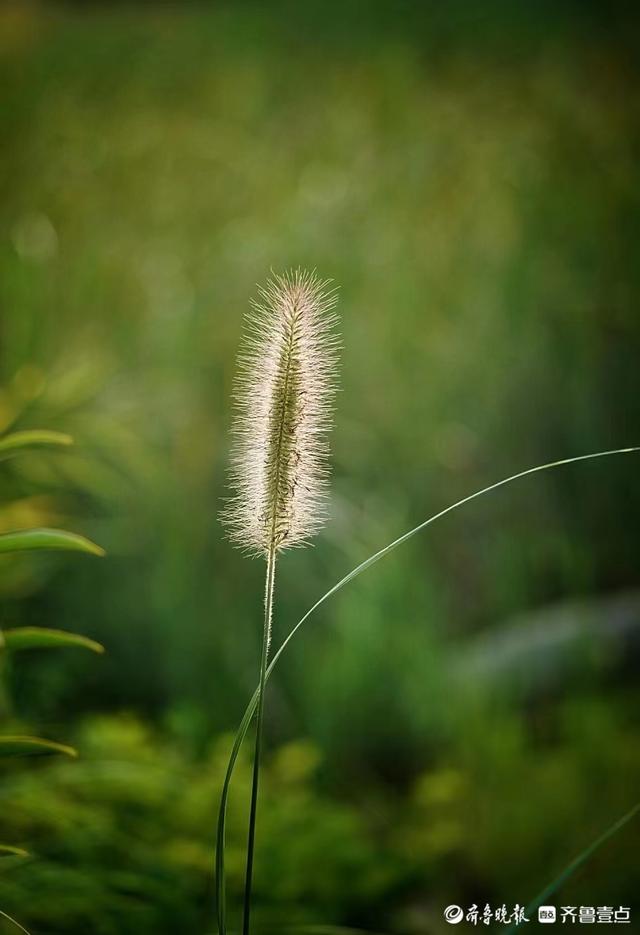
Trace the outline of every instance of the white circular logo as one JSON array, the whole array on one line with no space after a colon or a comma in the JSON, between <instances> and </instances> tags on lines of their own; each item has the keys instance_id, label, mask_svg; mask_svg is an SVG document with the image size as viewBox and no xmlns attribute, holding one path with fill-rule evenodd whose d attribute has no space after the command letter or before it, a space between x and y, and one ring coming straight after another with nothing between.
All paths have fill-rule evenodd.
<instances>
[{"instance_id":1,"label":"white circular logo","mask_svg":"<svg viewBox=\"0 0 640 935\"><path fill-rule=\"evenodd\" d=\"M447 907L444 911L444 917L447 922L451 924L457 924L462 921L464 914L463 909L459 906L454 904Z\"/></svg>"}]
</instances>

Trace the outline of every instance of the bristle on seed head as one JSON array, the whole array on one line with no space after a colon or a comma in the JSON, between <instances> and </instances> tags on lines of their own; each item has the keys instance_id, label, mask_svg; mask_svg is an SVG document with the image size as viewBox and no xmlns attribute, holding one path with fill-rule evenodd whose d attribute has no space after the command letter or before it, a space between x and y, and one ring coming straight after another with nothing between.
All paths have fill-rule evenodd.
<instances>
[{"instance_id":1,"label":"bristle on seed head","mask_svg":"<svg viewBox=\"0 0 640 935\"><path fill-rule=\"evenodd\" d=\"M306 543L322 526L326 517L325 499L328 476L328 434L331 424L338 351L335 333L335 291L313 273L298 271L273 277L261 291L249 314L235 390L236 413L231 474L233 494L222 517L231 539L247 551L267 554Z\"/></svg>"}]
</instances>

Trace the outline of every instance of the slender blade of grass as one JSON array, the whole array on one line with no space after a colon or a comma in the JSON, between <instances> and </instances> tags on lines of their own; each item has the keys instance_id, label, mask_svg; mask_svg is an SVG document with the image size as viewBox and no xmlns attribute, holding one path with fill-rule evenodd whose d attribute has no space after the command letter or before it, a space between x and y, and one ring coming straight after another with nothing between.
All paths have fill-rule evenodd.
<instances>
[{"instance_id":1,"label":"slender blade of grass","mask_svg":"<svg viewBox=\"0 0 640 935\"><path fill-rule=\"evenodd\" d=\"M32 756L58 754L63 754L75 759L78 755L76 750L70 746L38 737L22 736L0 736L0 757L17 756Z\"/></svg>"},{"instance_id":2,"label":"slender blade of grass","mask_svg":"<svg viewBox=\"0 0 640 935\"><path fill-rule=\"evenodd\" d=\"M9 858L17 857L24 858L30 856L29 852L22 848L11 845L0 844L0 858L8 857Z\"/></svg>"},{"instance_id":3,"label":"slender blade of grass","mask_svg":"<svg viewBox=\"0 0 640 935\"><path fill-rule=\"evenodd\" d=\"M633 808L615 822L573 860L566 867L557 878L542 890L527 906L524 913L526 918L548 899L565 882L602 846L615 834L631 821L640 810L640 803L637 803ZM512 935L523 923L514 923L505 931L504 935Z\"/></svg>"},{"instance_id":4,"label":"slender blade of grass","mask_svg":"<svg viewBox=\"0 0 640 935\"><path fill-rule=\"evenodd\" d=\"M0 649L6 648L12 651L16 650L65 647L75 647L84 648L101 655L105 651L104 646L96 641L82 635L68 632L53 628L35 627L20 627L0 631Z\"/></svg>"},{"instance_id":5,"label":"slender blade of grass","mask_svg":"<svg viewBox=\"0 0 640 935\"><path fill-rule=\"evenodd\" d=\"M105 553L102 548L85 537L80 535L62 530L43 528L38 528L4 533L0 535L0 553L40 550L55 550L78 551L103 557Z\"/></svg>"},{"instance_id":6,"label":"slender blade of grass","mask_svg":"<svg viewBox=\"0 0 640 935\"><path fill-rule=\"evenodd\" d=\"M49 430L24 430L5 435L0 440L0 460L20 454L22 451L40 447L65 447L73 444L73 438L67 434Z\"/></svg>"},{"instance_id":7,"label":"slender blade of grass","mask_svg":"<svg viewBox=\"0 0 640 935\"><path fill-rule=\"evenodd\" d=\"M521 478L553 468L588 460L640 451L640 447L626 447L567 458L539 465L517 473L479 490L448 506L391 542L354 568L323 595L296 624L279 647L266 671L265 682L269 678L282 654L294 636L311 615L324 603L356 577L399 546L447 514L480 497ZM227 935L224 857L226 822L226 811L231 779L237 758L257 706L260 689L256 689L247 707L235 737L222 789L216 837L216 882L215 886L219 935Z\"/></svg>"}]
</instances>

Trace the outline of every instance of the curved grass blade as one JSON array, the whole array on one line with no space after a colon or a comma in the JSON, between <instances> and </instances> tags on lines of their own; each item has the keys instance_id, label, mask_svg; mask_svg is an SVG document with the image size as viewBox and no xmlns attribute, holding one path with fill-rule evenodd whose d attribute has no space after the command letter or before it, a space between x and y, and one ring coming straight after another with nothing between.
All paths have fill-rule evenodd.
<instances>
[{"instance_id":1,"label":"curved grass blade","mask_svg":"<svg viewBox=\"0 0 640 935\"><path fill-rule=\"evenodd\" d=\"M7 913L0 909L0 915L7 920L14 926L19 930L27 935L31 935L31 933L12 917Z\"/></svg>"},{"instance_id":2,"label":"curved grass blade","mask_svg":"<svg viewBox=\"0 0 640 935\"><path fill-rule=\"evenodd\" d=\"M36 648L81 647L100 654L105 652L104 646L98 642L82 635L51 628L35 627L22 627L0 631L0 649L19 650Z\"/></svg>"},{"instance_id":3,"label":"curved grass blade","mask_svg":"<svg viewBox=\"0 0 640 935\"><path fill-rule=\"evenodd\" d=\"M68 434L47 430L26 430L12 433L0 438L0 461L18 454L25 450L41 447L66 447L73 444L73 438Z\"/></svg>"},{"instance_id":4,"label":"curved grass blade","mask_svg":"<svg viewBox=\"0 0 640 935\"><path fill-rule=\"evenodd\" d=\"M99 546L83 536L62 530L43 528L23 530L0 534L0 553L9 552L41 550L57 550L78 551L104 557L105 551Z\"/></svg>"},{"instance_id":5,"label":"curved grass blade","mask_svg":"<svg viewBox=\"0 0 640 935\"><path fill-rule=\"evenodd\" d=\"M41 738L25 736L0 736L0 757L13 756L27 756L40 755L63 754L73 758L78 757L77 750L67 745Z\"/></svg>"},{"instance_id":6,"label":"curved grass blade","mask_svg":"<svg viewBox=\"0 0 640 935\"><path fill-rule=\"evenodd\" d=\"M640 810L640 803L637 803L634 807L612 825L568 865L556 879L541 891L525 909L525 916L529 916L552 895L565 882L603 845L615 834L631 821ZM514 923L505 931L504 935L512 935L523 923Z\"/></svg>"},{"instance_id":7,"label":"curved grass blade","mask_svg":"<svg viewBox=\"0 0 640 935\"><path fill-rule=\"evenodd\" d=\"M0 844L0 859L8 857L18 857L22 858L30 856L29 852L22 848L10 845Z\"/></svg>"},{"instance_id":8,"label":"curved grass blade","mask_svg":"<svg viewBox=\"0 0 640 935\"><path fill-rule=\"evenodd\" d=\"M310 616L327 600L360 574L402 544L442 517L471 501L523 477L549 469L588 460L640 451L640 447L628 447L583 455L547 463L519 472L471 494L440 511L396 539L375 553L342 578L317 601L295 625L274 655L266 673L267 681L285 649L297 632ZM259 693L257 688L249 703L236 733L222 789L218 818L215 861L217 912L219 935L226 935L226 905L224 859L226 820L226 810L231 779L240 749L256 709Z\"/></svg>"}]
</instances>

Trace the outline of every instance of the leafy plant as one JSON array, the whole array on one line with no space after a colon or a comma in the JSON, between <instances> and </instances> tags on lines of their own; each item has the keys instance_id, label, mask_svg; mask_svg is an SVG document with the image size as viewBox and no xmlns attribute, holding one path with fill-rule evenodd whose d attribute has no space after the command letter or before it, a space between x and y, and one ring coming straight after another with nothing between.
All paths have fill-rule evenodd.
<instances>
[{"instance_id":1,"label":"leafy plant","mask_svg":"<svg viewBox=\"0 0 640 935\"><path fill-rule=\"evenodd\" d=\"M0 555L26 551L54 550L75 551L100 556L105 553L98 545L83 536L65 530L45 528L32 528L0 533ZM81 635L47 627L17 627L0 631L0 662L5 669L8 658L15 652L37 648L79 647L101 654L104 650L102 645ZM44 430L24 430L0 436L0 459L17 456L32 448L69 446L73 443L70 435ZM37 736L0 735L0 757L35 756L60 754L75 758L78 752L71 746ZM21 850L3 844L3 850L18 856Z\"/></svg>"},{"instance_id":2,"label":"leafy plant","mask_svg":"<svg viewBox=\"0 0 640 935\"><path fill-rule=\"evenodd\" d=\"M261 772L261 829L255 864L252 926L266 934L303 932L305 926L342 926L391 935L445 935L449 926L433 917L444 895L454 889L457 900L471 895L479 878L491 894L527 893L522 882L534 892L567 864L567 840L593 840L611 820L611 801L589 802L589 776L595 752L604 750L597 726L606 710L613 716L605 753L618 778L610 796L623 802L640 780L640 758L633 752L633 725L627 722L623 702L612 712L610 702L599 702L590 713L591 731L572 720L570 742L561 749L543 749L526 735L518 752L500 750L499 738L514 731L514 715L494 715L490 735L470 750L466 735L461 733L446 762L423 770L396 794L368 775L356 793L327 787L323 751L305 739L274 745L264 757ZM211 860L209 824L223 783L231 737L220 736L198 751L173 729L122 714L90 716L76 726L71 738L83 756L72 763L62 756L43 759L38 770L14 770L2 783L2 822L12 841L27 842L38 859L8 858L0 884L0 905L34 931L55 935L172 935L176 932L212 933L209 904ZM252 776L251 750L245 744L237 761L227 827L228 884L231 904L242 901L246 836L246 808ZM634 836L622 835L609 850L613 860L597 861L598 886L614 900L622 899L632 876ZM549 818L546 823L526 821L530 809ZM528 795L514 794L513 786L528 788Z\"/></svg>"}]
</instances>

